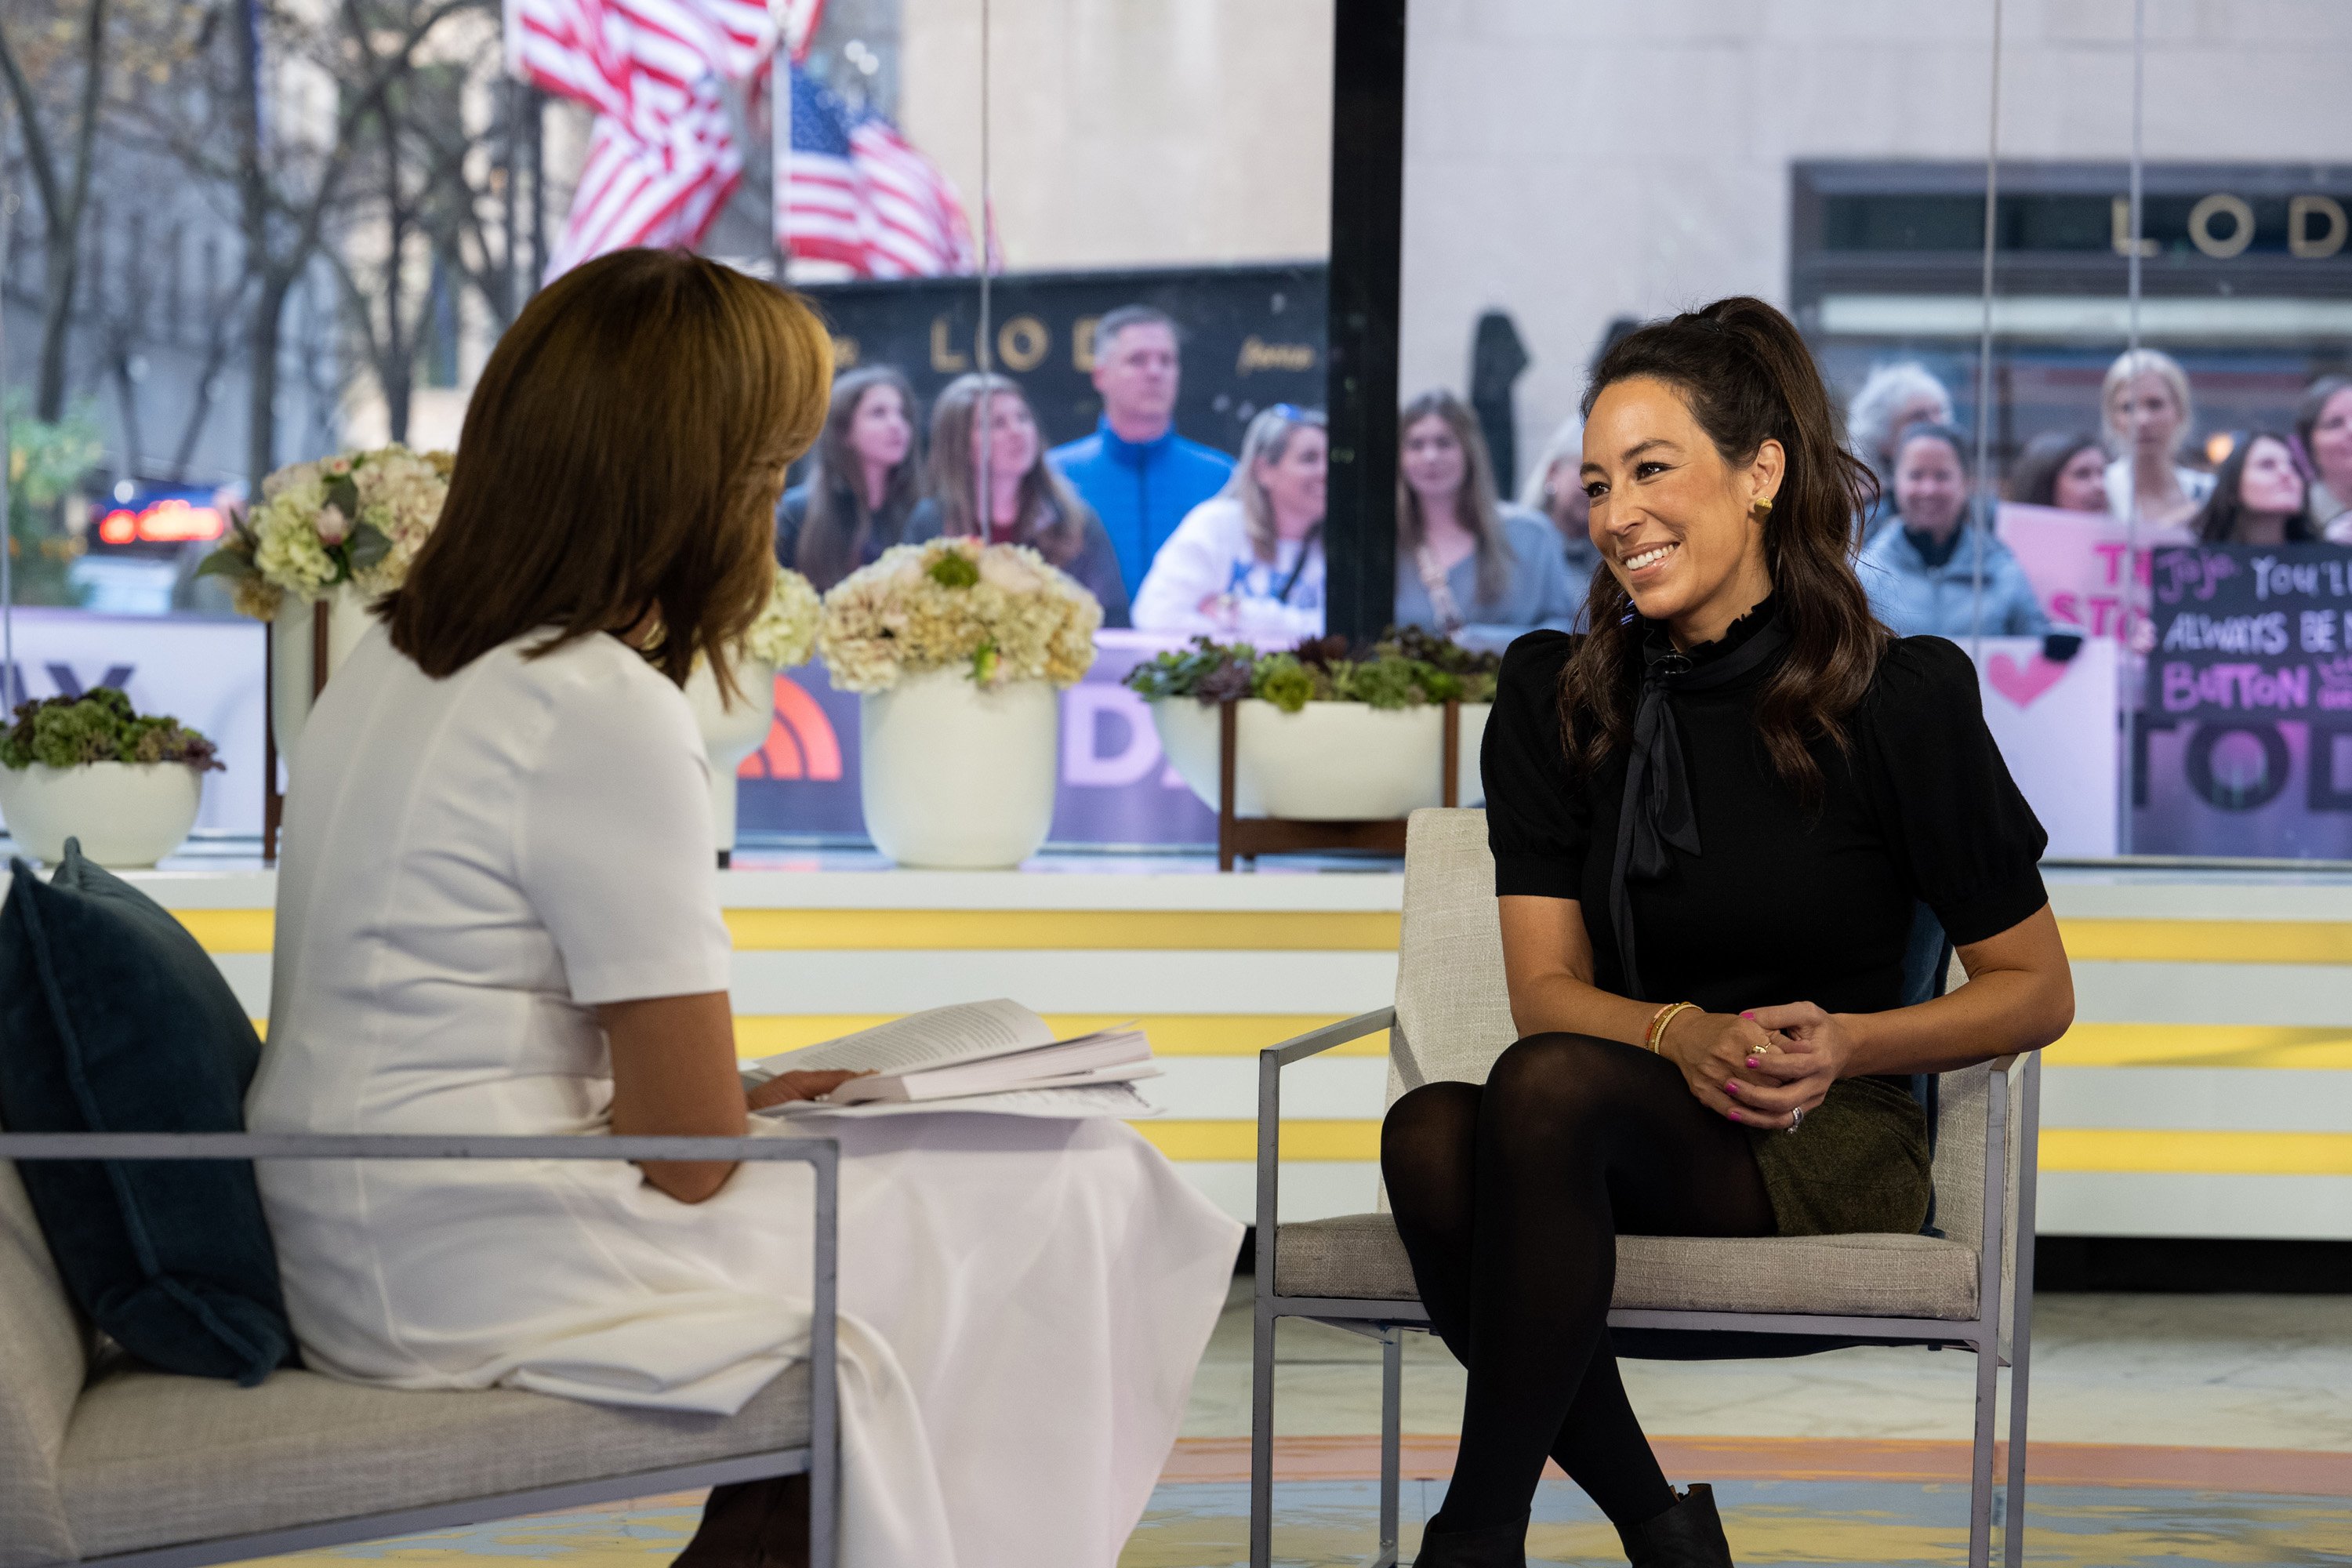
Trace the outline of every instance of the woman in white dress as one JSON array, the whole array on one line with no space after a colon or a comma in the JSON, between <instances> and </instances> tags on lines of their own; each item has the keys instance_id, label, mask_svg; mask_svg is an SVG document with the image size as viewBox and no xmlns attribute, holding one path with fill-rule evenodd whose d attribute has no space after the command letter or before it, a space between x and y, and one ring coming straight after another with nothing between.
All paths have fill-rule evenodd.
<instances>
[{"instance_id":1,"label":"woman in white dress","mask_svg":"<svg viewBox=\"0 0 2352 1568\"><path fill-rule=\"evenodd\" d=\"M785 468L822 420L831 356L814 316L785 292L686 254L627 251L582 266L540 294L499 342L470 404L446 510L405 584L320 698L295 755L279 878L271 1032L247 1110L257 1131L743 1135L751 1118L737 1072L703 752L679 683L749 625L771 581L770 523ZM1108 1568L1141 1511L1181 1417L1192 1372L1224 1296L1239 1232L1123 1123L929 1114L825 1125L841 1139L842 1562L850 1568ZM274 1163L261 1176L295 1330L310 1368L355 1381L404 1388L518 1387L587 1400L721 1415L739 1411L806 1346L811 1180L798 1165L468 1163ZM777 1568L804 1557L806 1492L775 1481L719 1489L686 1558L696 1568ZM761 1091L770 1102L831 1087L810 1075Z\"/></svg>"}]
</instances>

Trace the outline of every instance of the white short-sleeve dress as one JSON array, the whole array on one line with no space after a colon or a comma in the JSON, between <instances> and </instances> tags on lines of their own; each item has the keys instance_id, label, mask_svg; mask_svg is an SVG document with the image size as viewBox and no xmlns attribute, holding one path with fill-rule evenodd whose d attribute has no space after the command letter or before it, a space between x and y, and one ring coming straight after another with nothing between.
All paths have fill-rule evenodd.
<instances>
[{"instance_id":1,"label":"white short-sleeve dress","mask_svg":"<svg viewBox=\"0 0 2352 1568\"><path fill-rule=\"evenodd\" d=\"M247 1112L255 1131L603 1135L613 1089L597 1004L727 989L731 953L718 900L703 752L684 696L620 641L597 636L528 658L540 637L505 644L446 679L430 679L375 627L337 673L309 721L293 765L279 868L271 1026ZM1238 1230L1123 1123L947 1115L825 1123L841 1140L845 1563L859 1568L1109 1565L1140 1512L1181 1421L1191 1373L1224 1297ZM286 1163L259 1167L291 1318L308 1365L354 1381L406 1388L513 1386L594 1401L721 1414L734 1411L805 1349L810 1177L799 1165L747 1164L708 1203L679 1205L620 1162Z\"/></svg>"}]
</instances>

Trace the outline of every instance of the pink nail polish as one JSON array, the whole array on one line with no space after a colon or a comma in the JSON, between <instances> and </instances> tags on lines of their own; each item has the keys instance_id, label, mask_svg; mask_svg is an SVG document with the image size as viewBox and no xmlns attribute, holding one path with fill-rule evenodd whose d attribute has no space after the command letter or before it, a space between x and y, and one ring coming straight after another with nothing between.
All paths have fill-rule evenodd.
<instances>
[{"instance_id":1,"label":"pink nail polish","mask_svg":"<svg viewBox=\"0 0 2352 1568\"><path fill-rule=\"evenodd\" d=\"M1751 1011L1744 1011L1738 1016L1745 1019L1748 1019L1752 1020L1755 1014Z\"/></svg>"},{"instance_id":2,"label":"pink nail polish","mask_svg":"<svg viewBox=\"0 0 2352 1568\"><path fill-rule=\"evenodd\" d=\"M1727 1093L1735 1094L1740 1092L1740 1086L1737 1080L1727 1079L1724 1087Z\"/></svg>"},{"instance_id":3,"label":"pink nail polish","mask_svg":"<svg viewBox=\"0 0 2352 1568\"><path fill-rule=\"evenodd\" d=\"M1736 1121L1743 1121L1739 1110L1734 1109L1727 1111L1727 1118Z\"/></svg>"},{"instance_id":4,"label":"pink nail polish","mask_svg":"<svg viewBox=\"0 0 2352 1568\"><path fill-rule=\"evenodd\" d=\"M1758 1058L1751 1056L1747 1058L1745 1065L1749 1068L1753 1069L1758 1067Z\"/></svg>"}]
</instances>

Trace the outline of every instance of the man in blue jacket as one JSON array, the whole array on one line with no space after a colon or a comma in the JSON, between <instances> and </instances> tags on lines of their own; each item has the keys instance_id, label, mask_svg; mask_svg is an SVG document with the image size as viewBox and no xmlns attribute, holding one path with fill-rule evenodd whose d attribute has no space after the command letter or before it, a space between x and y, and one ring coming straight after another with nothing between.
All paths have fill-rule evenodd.
<instances>
[{"instance_id":1,"label":"man in blue jacket","mask_svg":"<svg viewBox=\"0 0 2352 1568\"><path fill-rule=\"evenodd\" d=\"M1159 549L1192 509L1222 490L1234 465L1226 454L1176 435L1172 424L1180 377L1177 331L1171 317L1151 307L1130 304L1102 316L1093 335L1093 383L1103 400L1103 412L1096 433L1051 450L1048 459L1098 515L1114 546L1129 595L1135 594Z\"/></svg>"}]
</instances>

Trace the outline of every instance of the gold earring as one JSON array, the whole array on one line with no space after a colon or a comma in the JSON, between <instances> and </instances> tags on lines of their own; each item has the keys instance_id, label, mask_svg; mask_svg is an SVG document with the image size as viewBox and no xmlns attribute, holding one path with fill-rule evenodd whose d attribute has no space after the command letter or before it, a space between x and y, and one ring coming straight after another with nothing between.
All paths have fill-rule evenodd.
<instances>
[{"instance_id":1,"label":"gold earring","mask_svg":"<svg viewBox=\"0 0 2352 1568\"><path fill-rule=\"evenodd\" d=\"M1772 500L1768 497L1759 496L1753 501L1752 510L1759 521L1767 520L1772 509Z\"/></svg>"}]
</instances>

